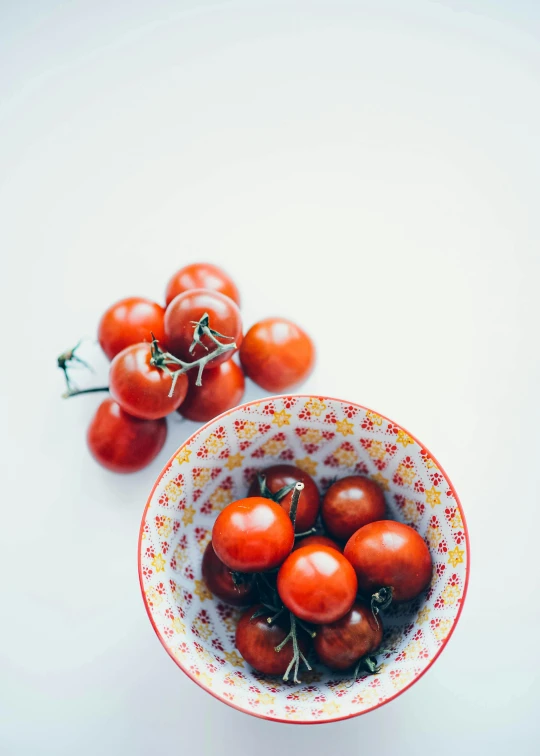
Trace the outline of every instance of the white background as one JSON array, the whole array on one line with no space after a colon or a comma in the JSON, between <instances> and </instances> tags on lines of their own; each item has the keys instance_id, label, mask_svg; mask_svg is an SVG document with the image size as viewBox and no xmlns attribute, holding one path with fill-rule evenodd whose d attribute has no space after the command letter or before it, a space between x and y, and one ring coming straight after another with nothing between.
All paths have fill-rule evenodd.
<instances>
[{"instance_id":1,"label":"white background","mask_svg":"<svg viewBox=\"0 0 540 756\"><path fill-rule=\"evenodd\" d=\"M0 0L0 171L2 492L0 530L0 753L12 756L115 754L310 754L538 754L539 665L538 619L540 364L539 360L540 6L535 0L357 1L176 2L164 0ZM420 438L445 466L463 502L471 533L472 574L468 599L456 633L434 668L403 697L360 719L319 727L297 727L256 720L218 703L181 674L155 638L140 598L136 565L137 537L142 508L158 471L192 427L172 421L166 449L149 469L129 477L116 476L96 466L85 449L85 428L100 398L60 399L62 381L54 366L56 355L83 335L94 339L98 317L112 301L136 293L162 299L166 279L176 268L197 258L221 263L241 287L246 325L270 313L289 315L308 328L318 342L319 366L303 389L358 401L395 419ZM105 371L98 349L89 341L83 352Z\"/></svg>"}]
</instances>

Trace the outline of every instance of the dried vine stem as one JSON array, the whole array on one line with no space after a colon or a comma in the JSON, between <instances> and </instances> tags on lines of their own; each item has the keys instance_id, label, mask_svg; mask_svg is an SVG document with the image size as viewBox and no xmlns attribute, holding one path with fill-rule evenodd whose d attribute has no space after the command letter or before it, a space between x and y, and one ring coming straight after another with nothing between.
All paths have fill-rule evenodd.
<instances>
[{"instance_id":1,"label":"dried vine stem","mask_svg":"<svg viewBox=\"0 0 540 756\"><path fill-rule=\"evenodd\" d=\"M198 368L196 383L197 387L202 385L202 373L207 364L227 351L236 350L237 348L234 337L226 336L212 329L209 324L209 316L206 312L199 321L192 321L194 328L193 340L189 348L191 354L197 345L201 346L207 351L206 355L192 362L186 362L168 352L162 351L154 334L152 332L151 353L151 364L167 373L171 378L171 386L168 396L172 397L179 376L194 368ZM68 371L76 362L91 370L90 366L75 353L80 345L80 341L75 347L62 353L57 359L58 367L63 371L66 383L66 391L62 397L67 398L82 394L100 392L109 390L107 386L84 389L78 390L71 381ZM204 336L208 337L216 347L212 352L208 348L201 340ZM174 371L170 369L170 365L180 366L179 370ZM229 340L229 343L220 342L218 338Z\"/></svg>"},{"instance_id":2,"label":"dried vine stem","mask_svg":"<svg viewBox=\"0 0 540 756\"><path fill-rule=\"evenodd\" d=\"M300 661L302 661L308 670L311 672L312 668L300 648L298 643L296 625L297 619L291 611L290 616L290 630L287 636L279 645L275 647L275 652L280 652L289 641L292 641L293 647L293 656L283 677L283 681L288 681L290 672L294 667L293 681L297 684L301 682L298 677Z\"/></svg>"}]
</instances>

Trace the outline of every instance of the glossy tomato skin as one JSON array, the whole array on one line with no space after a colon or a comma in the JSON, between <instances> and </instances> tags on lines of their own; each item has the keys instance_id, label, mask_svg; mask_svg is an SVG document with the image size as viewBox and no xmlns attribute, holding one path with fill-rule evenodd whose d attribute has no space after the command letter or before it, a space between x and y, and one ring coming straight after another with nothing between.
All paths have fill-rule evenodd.
<instances>
[{"instance_id":1,"label":"glossy tomato skin","mask_svg":"<svg viewBox=\"0 0 540 756\"><path fill-rule=\"evenodd\" d=\"M262 605L256 605L247 610L239 620L236 631L236 647L244 659L254 668L260 672L270 675L284 675L293 657L293 645L291 640L286 644L281 651L276 652L275 647L285 639L289 631L288 619L282 617L278 618L272 625L268 624L267 619L272 614L265 609L265 614L255 618L252 616L259 610L263 610ZM297 636L300 649L305 656L307 653L307 643L305 634L300 631Z\"/></svg>"},{"instance_id":2,"label":"glossy tomato skin","mask_svg":"<svg viewBox=\"0 0 540 756\"><path fill-rule=\"evenodd\" d=\"M167 425L165 419L153 420L142 420L129 415L113 399L107 398L100 405L89 426L87 434L87 443L94 458L103 466L112 471L119 473L131 473L142 469L154 459L163 447L167 434Z\"/></svg>"},{"instance_id":3,"label":"glossy tomato skin","mask_svg":"<svg viewBox=\"0 0 540 756\"><path fill-rule=\"evenodd\" d=\"M315 348L311 339L299 326L283 318L268 318L253 325L246 334L240 352L240 361L245 372L253 381L266 390L275 393L287 391L304 381L312 371L315 361Z\"/></svg>"},{"instance_id":4,"label":"glossy tomato skin","mask_svg":"<svg viewBox=\"0 0 540 756\"><path fill-rule=\"evenodd\" d=\"M231 570L248 573L265 571L278 567L291 551L294 544L294 531L289 517L280 506L271 500L260 497L240 499L226 506L216 519L212 533L212 540L216 554Z\"/></svg>"},{"instance_id":5,"label":"glossy tomato skin","mask_svg":"<svg viewBox=\"0 0 540 756\"><path fill-rule=\"evenodd\" d=\"M172 398L168 396L171 387L172 379L165 371L150 364L151 356L151 345L140 343L126 348L115 357L111 364L109 374L109 388L111 395L125 411L134 416L143 419L156 419L164 417L178 408L186 396L188 385L187 375L183 374L178 377Z\"/></svg>"},{"instance_id":6,"label":"glossy tomato skin","mask_svg":"<svg viewBox=\"0 0 540 756\"><path fill-rule=\"evenodd\" d=\"M196 386L197 370L192 370L187 373L189 384L187 394L178 411L183 416L191 420L199 422L207 422L223 412L239 404L243 396L245 388L245 381L243 371L233 360L229 360L210 370L205 370L202 377L202 386Z\"/></svg>"},{"instance_id":7,"label":"glossy tomato skin","mask_svg":"<svg viewBox=\"0 0 540 756\"><path fill-rule=\"evenodd\" d=\"M321 508L321 514L326 529L331 536L346 542L358 529L367 524L384 518L386 509L384 494L381 487L368 477L356 475L348 476L337 481L329 488L324 497Z\"/></svg>"},{"instance_id":8,"label":"glossy tomato skin","mask_svg":"<svg viewBox=\"0 0 540 756\"><path fill-rule=\"evenodd\" d=\"M366 525L358 530L348 541L344 550L345 557L350 561L356 572L360 589L363 593L372 594L383 587L391 587L393 591L393 600L398 602L410 600L422 592L429 584L432 573L432 562L429 550L425 542L415 530L404 524L388 520L383 520Z\"/></svg>"},{"instance_id":9,"label":"glossy tomato skin","mask_svg":"<svg viewBox=\"0 0 540 756\"><path fill-rule=\"evenodd\" d=\"M160 342L164 342L164 321L165 309L160 305L150 300L139 297L129 297L121 300L112 305L103 315L98 326L98 340L107 357L111 360L120 352L128 346L141 342L152 342L151 331Z\"/></svg>"},{"instance_id":10,"label":"glossy tomato skin","mask_svg":"<svg viewBox=\"0 0 540 756\"><path fill-rule=\"evenodd\" d=\"M343 617L335 622L317 627L314 642L314 648L321 662L333 670L346 670L356 664L362 657L375 651L381 644L383 633L383 628L380 616L376 621L369 605L362 602L356 602L348 613Z\"/></svg>"},{"instance_id":11,"label":"glossy tomato skin","mask_svg":"<svg viewBox=\"0 0 540 756\"><path fill-rule=\"evenodd\" d=\"M299 497L295 530L299 533L304 532L313 527L318 515L320 503L320 496L316 484L308 473L292 465L281 464L272 466L262 470L261 474L265 476L267 486L272 493L276 493L285 486L299 482L304 483L304 488ZM291 507L293 491L291 490L279 503L288 514ZM247 496L260 496L260 486L256 477L251 484Z\"/></svg>"},{"instance_id":12,"label":"glossy tomato skin","mask_svg":"<svg viewBox=\"0 0 540 756\"><path fill-rule=\"evenodd\" d=\"M251 583L244 583L235 585L230 571L216 555L211 541L209 542L204 553L202 563L202 574L205 584L214 596L234 606L243 607L253 604L256 599L257 593L255 586Z\"/></svg>"},{"instance_id":13,"label":"glossy tomato skin","mask_svg":"<svg viewBox=\"0 0 540 756\"><path fill-rule=\"evenodd\" d=\"M225 295L203 289L196 289L180 294L174 298L166 309L164 322L166 343L170 352L186 362L191 362L208 354L207 350L200 344L196 345L193 352L189 353L189 348L193 340L194 330L193 322L198 322L206 312L209 316L209 324L210 328L228 337L239 347L242 341L242 323L239 309L235 302ZM235 350L229 350L207 364L206 371L230 359L233 355ZM210 352L217 347L207 336L203 336L202 342ZM228 339L217 337L223 343L229 343Z\"/></svg>"},{"instance_id":14,"label":"glossy tomato skin","mask_svg":"<svg viewBox=\"0 0 540 756\"><path fill-rule=\"evenodd\" d=\"M344 556L335 549L322 545L309 545L292 552L278 571L277 587L280 597L285 606L299 618L308 622L318 624L326 624L340 619L351 609L357 594L357 579L353 568Z\"/></svg>"},{"instance_id":15,"label":"glossy tomato skin","mask_svg":"<svg viewBox=\"0 0 540 756\"><path fill-rule=\"evenodd\" d=\"M324 535L313 534L297 540L293 549L295 551L305 546L318 545L322 545L336 550L342 553L343 549L341 545L336 541Z\"/></svg>"},{"instance_id":16,"label":"glossy tomato skin","mask_svg":"<svg viewBox=\"0 0 540 756\"><path fill-rule=\"evenodd\" d=\"M205 289L218 292L227 296L240 306L240 297L238 289L231 277L219 267L209 263L194 263L186 266L177 271L169 280L166 291L166 302L167 306L179 294L195 289Z\"/></svg>"}]
</instances>

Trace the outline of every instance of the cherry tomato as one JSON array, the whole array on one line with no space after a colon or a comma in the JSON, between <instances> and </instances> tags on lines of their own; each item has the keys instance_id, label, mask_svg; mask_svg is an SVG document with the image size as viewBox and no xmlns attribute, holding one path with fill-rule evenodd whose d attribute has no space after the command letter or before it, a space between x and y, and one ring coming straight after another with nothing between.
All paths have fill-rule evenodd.
<instances>
[{"instance_id":1,"label":"cherry tomato","mask_svg":"<svg viewBox=\"0 0 540 756\"><path fill-rule=\"evenodd\" d=\"M213 595L222 600L232 605L241 607L248 606L254 602L257 592L253 583L246 582L236 585L233 580L231 572L217 556L215 552L211 541L207 546L204 553L202 563L202 574L205 584Z\"/></svg>"},{"instance_id":2,"label":"cherry tomato","mask_svg":"<svg viewBox=\"0 0 540 756\"><path fill-rule=\"evenodd\" d=\"M283 464L272 466L261 471L260 475L264 476L266 485L271 494L275 494L286 486L292 486L297 482L304 482L304 488L299 497L295 530L299 533L306 531L313 527L318 515L320 500L319 492L315 483L309 474L294 466ZM259 478L255 478L248 491L248 496L257 496L262 494ZM278 501L284 510L289 513L292 500L293 491L291 491Z\"/></svg>"},{"instance_id":3,"label":"cherry tomato","mask_svg":"<svg viewBox=\"0 0 540 756\"><path fill-rule=\"evenodd\" d=\"M315 358L315 347L310 337L299 327L292 322L282 318L268 318L253 325L246 334L240 352L240 360L245 373L256 383L267 391L278 393L289 390L306 379L314 366Z\"/></svg>"},{"instance_id":4,"label":"cherry tomato","mask_svg":"<svg viewBox=\"0 0 540 756\"><path fill-rule=\"evenodd\" d=\"M180 414L193 421L206 422L240 403L245 389L244 375L240 367L231 359L219 365L216 369L204 371L202 378L202 386L196 386L197 370L193 369L187 373L189 384L186 396L179 410Z\"/></svg>"},{"instance_id":5,"label":"cherry tomato","mask_svg":"<svg viewBox=\"0 0 540 756\"><path fill-rule=\"evenodd\" d=\"M348 476L337 481L330 487L324 497L321 509L322 516L325 527L329 534L341 540L346 541L362 526L374 521L383 519L385 515L385 501L383 492L380 486L369 478L362 476Z\"/></svg>"},{"instance_id":6,"label":"cherry tomato","mask_svg":"<svg viewBox=\"0 0 540 756\"><path fill-rule=\"evenodd\" d=\"M111 395L125 411L136 417L144 419L157 419L165 416L178 408L186 395L188 387L188 379L186 374L179 375L174 390L173 397L168 396L171 387L172 379L167 372L150 364L151 356L151 345L140 343L126 348L115 357L111 364L109 374L109 387Z\"/></svg>"},{"instance_id":7,"label":"cherry tomato","mask_svg":"<svg viewBox=\"0 0 540 756\"><path fill-rule=\"evenodd\" d=\"M118 353L130 345L145 341L152 342L151 331L161 343L164 339L164 321L165 309L153 301L139 297L132 297L121 300L113 305L103 314L98 327L98 340L107 357L112 360Z\"/></svg>"},{"instance_id":8,"label":"cherry tomato","mask_svg":"<svg viewBox=\"0 0 540 756\"><path fill-rule=\"evenodd\" d=\"M335 540L323 535L314 534L297 540L293 549L295 551L305 546L320 545L335 549L341 553L342 553L342 548Z\"/></svg>"},{"instance_id":9,"label":"cherry tomato","mask_svg":"<svg viewBox=\"0 0 540 756\"><path fill-rule=\"evenodd\" d=\"M231 503L220 513L213 526L212 540L216 554L231 570L248 573L266 571L279 566L291 551L294 544L294 532L290 518L278 504L262 497L254 497L239 500Z\"/></svg>"},{"instance_id":10,"label":"cherry tomato","mask_svg":"<svg viewBox=\"0 0 540 756\"><path fill-rule=\"evenodd\" d=\"M291 553L279 570L277 580L277 588L284 605L300 619L317 624L324 624L338 620L350 610L355 599L357 591L357 579L353 568L344 556L333 548L321 545L308 545Z\"/></svg>"},{"instance_id":11,"label":"cherry tomato","mask_svg":"<svg viewBox=\"0 0 540 756\"><path fill-rule=\"evenodd\" d=\"M142 469L154 459L163 447L167 434L167 425L165 419L153 420L142 420L127 414L114 399L107 398L99 406L89 426L87 434L87 443L92 454L99 463L110 470L120 473L131 473Z\"/></svg>"},{"instance_id":12,"label":"cherry tomato","mask_svg":"<svg viewBox=\"0 0 540 756\"><path fill-rule=\"evenodd\" d=\"M344 553L355 569L358 579L359 589L367 594L372 594L382 588L392 588L393 601L406 601L412 599L424 590L430 581L432 572L432 562L429 550L425 542L415 530L404 524L388 520L383 520L363 526L350 538L345 547Z\"/></svg>"},{"instance_id":13,"label":"cherry tomato","mask_svg":"<svg viewBox=\"0 0 540 756\"><path fill-rule=\"evenodd\" d=\"M314 643L314 648L321 662L333 670L345 670L356 664L362 657L375 651L381 644L383 633L383 628L379 617L375 619L370 607L358 601L345 616L335 622L317 627Z\"/></svg>"},{"instance_id":14,"label":"cherry tomato","mask_svg":"<svg viewBox=\"0 0 540 756\"><path fill-rule=\"evenodd\" d=\"M219 267L209 263L194 263L186 266L177 271L169 280L166 291L166 304L168 305L178 294L195 289L205 289L221 293L232 299L236 304L240 306L240 297L238 289L232 279Z\"/></svg>"},{"instance_id":15,"label":"cherry tomato","mask_svg":"<svg viewBox=\"0 0 540 756\"><path fill-rule=\"evenodd\" d=\"M254 613L264 610L263 605L256 605L247 610L239 620L236 631L236 647L244 659L253 667L260 672L270 675L284 675L293 657L293 644L291 640L278 652L274 649L285 639L289 632L288 620L282 616L270 625L266 619L273 613L266 611L260 616L253 618ZM300 649L305 656L307 653L307 643L305 633L299 632L297 636Z\"/></svg>"},{"instance_id":16,"label":"cherry tomato","mask_svg":"<svg viewBox=\"0 0 540 756\"><path fill-rule=\"evenodd\" d=\"M164 323L167 346L174 355L187 362L191 362L204 356L216 348L215 343L205 334L201 340L203 345L197 344L191 354L189 348L193 341L194 331L193 322L198 322L206 312L209 317L209 327L230 339L217 336L217 340L225 344L235 342L238 348L242 340L242 323L239 308L228 296L203 289L196 289L180 294L174 298L166 310ZM235 350L229 350L209 362L206 369L215 368L219 364L228 360L233 356Z\"/></svg>"}]
</instances>

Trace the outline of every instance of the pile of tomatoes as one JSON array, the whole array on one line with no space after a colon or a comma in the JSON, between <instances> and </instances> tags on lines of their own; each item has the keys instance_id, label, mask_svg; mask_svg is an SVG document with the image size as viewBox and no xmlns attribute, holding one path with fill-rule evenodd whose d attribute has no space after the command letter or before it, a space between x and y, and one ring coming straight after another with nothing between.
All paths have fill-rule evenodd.
<instances>
[{"instance_id":1,"label":"pile of tomatoes","mask_svg":"<svg viewBox=\"0 0 540 756\"><path fill-rule=\"evenodd\" d=\"M68 370L76 362L85 364L73 349L60 356L58 362L66 377L68 396L102 390L110 392L110 397L102 402L90 424L87 439L90 450L97 461L110 470L125 473L140 470L152 461L163 447L167 433L166 415L176 412L193 421L205 422L240 403L244 392L246 375L268 392L281 393L295 387L307 377L314 365L315 351L312 340L299 326L284 318L272 317L259 321L243 334L239 292L233 280L219 267L205 263L195 263L184 267L172 276L166 288L165 307L148 299L133 297L116 302L102 315L98 330L98 341L111 362L108 387L78 391L71 383ZM240 364L231 359L239 351Z\"/></svg>"},{"instance_id":2,"label":"pile of tomatoes","mask_svg":"<svg viewBox=\"0 0 540 756\"><path fill-rule=\"evenodd\" d=\"M246 661L259 672L288 678L292 670L297 683L300 662L310 668L308 659L311 647L320 661L333 670L375 671L377 650L383 637L381 613L391 602L403 602L415 598L429 585L432 572L432 560L426 543L412 527L385 518L386 508L383 490L368 477L356 475L336 480L321 498L316 484L307 473L291 465L275 465L261 472L248 490L247 497L231 503L217 517L202 563L203 580L215 597L236 606L249 608L240 619L236 632L236 646Z\"/></svg>"}]
</instances>

